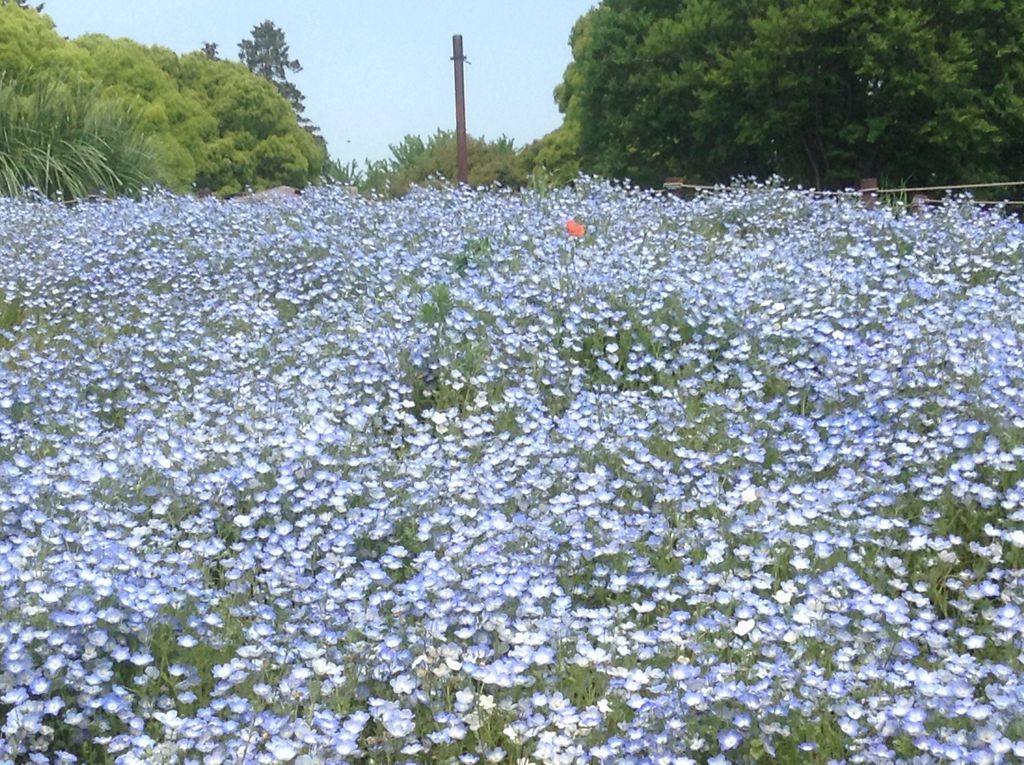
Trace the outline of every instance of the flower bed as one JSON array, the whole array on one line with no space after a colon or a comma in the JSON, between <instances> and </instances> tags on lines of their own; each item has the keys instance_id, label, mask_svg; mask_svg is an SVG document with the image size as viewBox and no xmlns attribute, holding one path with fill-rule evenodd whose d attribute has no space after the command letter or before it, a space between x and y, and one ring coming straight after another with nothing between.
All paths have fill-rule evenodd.
<instances>
[{"instance_id":1,"label":"flower bed","mask_svg":"<svg viewBox=\"0 0 1024 765\"><path fill-rule=\"evenodd\" d=\"M431 190L386 203L326 190L244 206L166 196L91 207L0 201L0 761L57 762L609 762L997 762L1024 755L1024 228L957 202L918 217L770 188L740 189L683 202L583 180L576 189L541 195Z\"/></svg>"}]
</instances>

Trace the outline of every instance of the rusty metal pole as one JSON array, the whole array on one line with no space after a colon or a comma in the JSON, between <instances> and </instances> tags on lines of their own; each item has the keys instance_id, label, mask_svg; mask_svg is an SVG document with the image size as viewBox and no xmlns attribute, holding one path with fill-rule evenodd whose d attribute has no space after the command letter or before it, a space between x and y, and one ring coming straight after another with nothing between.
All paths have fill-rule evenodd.
<instances>
[{"instance_id":1,"label":"rusty metal pole","mask_svg":"<svg viewBox=\"0 0 1024 765\"><path fill-rule=\"evenodd\" d=\"M453 35L453 54L455 81L457 155L458 179L460 184L468 184L469 163L468 158L468 147L466 125L464 75L464 64L463 43L461 35Z\"/></svg>"}]
</instances>

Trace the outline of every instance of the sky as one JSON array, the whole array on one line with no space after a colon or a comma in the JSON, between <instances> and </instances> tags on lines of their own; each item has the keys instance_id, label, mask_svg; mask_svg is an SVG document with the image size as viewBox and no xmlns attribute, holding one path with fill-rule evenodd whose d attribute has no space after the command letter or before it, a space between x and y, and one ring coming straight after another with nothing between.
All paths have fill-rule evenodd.
<instances>
[{"instance_id":1,"label":"sky","mask_svg":"<svg viewBox=\"0 0 1024 765\"><path fill-rule=\"evenodd\" d=\"M410 134L426 137L439 129L455 129L452 36L461 33L468 64L465 68L467 132L492 139L508 135L520 147L560 126L562 120L552 95L572 57L568 42L573 23L596 4L596 0L292 0L272 2L263 0L46 0L44 11L52 18L60 35L71 38L94 32L167 47L181 54L198 49L206 42L218 43L221 57L237 60L239 43L262 21L269 19L284 31L291 57L299 60L304 70L288 77L305 96L306 116L322 130L332 156L344 163L390 157L389 147Z\"/></svg>"}]
</instances>

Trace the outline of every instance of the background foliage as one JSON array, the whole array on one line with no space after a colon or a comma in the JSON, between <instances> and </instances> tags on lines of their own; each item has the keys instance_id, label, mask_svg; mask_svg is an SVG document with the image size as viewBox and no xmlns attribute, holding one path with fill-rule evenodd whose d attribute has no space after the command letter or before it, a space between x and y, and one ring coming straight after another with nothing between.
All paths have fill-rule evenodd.
<instances>
[{"instance_id":1,"label":"background foliage","mask_svg":"<svg viewBox=\"0 0 1024 765\"><path fill-rule=\"evenodd\" d=\"M365 162L361 168L355 163L344 165L331 163L327 175L335 181L356 186L360 191L388 196L402 196L414 186L443 184L457 178L456 136L453 131L439 130L425 139L414 135L407 135L400 144L390 145L391 157L383 160ZM542 151L551 139L546 137L523 148L516 148L512 139L502 136L495 140L470 136L468 140L470 164L468 183L474 187L497 185L515 189L523 188L545 173Z\"/></svg>"},{"instance_id":2,"label":"background foliage","mask_svg":"<svg viewBox=\"0 0 1024 765\"><path fill-rule=\"evenodd\" d=\"M862 177L880 177L884 183L940 184L961 181L1015 180L1024 174L1024 6L999 0L955 0L940 7L922 0L895 3L865 0L605 0L578 21L570 38L574 57L554 95L564 115L563 126L522 148L505 139L471 138L471 186L569 184L582 172L657 186L670 174L708 183L774 175L818 188L854 185ZM329 160L324 139L302 114L304 97L286 78L301 65L290 57L282 30L266 20L239 47L243 63L220 60L213 44L187 54L91 34L72 41L62 39L47 16L28 5L0 2L0 78L17 92L37 90L52 102L83 93L97 93L108 115L118 111L126 136L118 155L134 157L135 169L175 191L207 189L221 196L282 184L302 187L326 178L378 193L400 196L412 186L455 177L455 141L451 131L405 138L387 159L344 165ZM44 126L26 127L26 118L47 112L19 107L17 141L22 156L57 156ZM99 144L72 121L79 133L62 132L63 149L78 142L101 155L116 142L110 130ZM52 189L62 186L51 179L29 184ZM106 188L120 188L109 173L125 173L108 168ZM8 147L4 162L10 168L15 156ZM26 183L7 171L7 183Z\"/></svg>"},{"instance_id":3,"label":"background foliage","mask_svg":"<svg viewBox=\"0 0 1024 765\"><path fill-rule=\"evenodd\" d=\"M156 182L176 191L208 189L220 197L281 184L300 187L325 179L355 185L364 191L396 196L406 193L412 186L456 178L456 152L454 132L441 130L426 138L410 135L392 148L391 158L345 165L329 160L325 143L315 127L302 117L303 97L286 77L300 65L289 57L281 30L268 21L253 28L251 37L240 44L241 63L219 59L215 45L206 44L195 52L180 56L168 49L91 33L71 41L61 38L49 17L32 8L0 4L0 73L10 88L25 93L76 95L87 100L100 93L104 112L126 131L120 156L134 156L137 170L126 183L115 182L116 169L95 167L76 181L37 180L32 174L38 166L23 158L52 154L45 128L18 128L19 155L6 151L5 166L21 165L23 172L5 174L6 193L17 193L29 185L78 195L93 189L125 190ZM471 186L496 184L519 189L536 178L551 184L569 183L579 172L575 130L568 125L521 149L504 136L492 141L476 137L470 138ZM81 133L81 120L65 120L62 148L80 142L101 166L106 148L112 148L118 137L108 129L101 144ZM17 119L22 123L37 111L20 109ZM30 136L40 145L28 149ZM53 84L66 83L65 91Z\"/></svg>"},{"instance_id":4,"label":"background foliage","mask_svg":"<svg viewBox=\"0 0 1024 765\"><path fill-rule=\"evenodd\" d=\"M683 175L694 180L726 181L737 175L779 175L818 187L846 185L861 177L879 176L901 181L993 180L1019 177L1024 168L1024 6L999 0L957 0L939 5L921 0L892 3L864 0L606 0L578 21L570 38L574 57L556 94L585 170L657 184L667 175Z\"/></svg>"},{"instance_id":5,"label":"background foliage","mask_svg":"<svg viewBox=\"0 0 1024 765\"><path fill-rule=\"evenodd\" d=\"M243 64L212 59L200 52L179 56L169 49L91 34L69 42L60 37L48 16L14 4L0 6L0 70L6 83L17 83L18 89L49 92L57 81L75 91L102 93L104 108L120 110L142 134L153 157L150 179L177 191L203 187L222 195L283 184L301 187L320 179L326 156L325 147L300 126L292 106L269 81L249 71ZM22 135L36 135L42 142L44 131L22 131Z\"/></svg>"}]
</instances>

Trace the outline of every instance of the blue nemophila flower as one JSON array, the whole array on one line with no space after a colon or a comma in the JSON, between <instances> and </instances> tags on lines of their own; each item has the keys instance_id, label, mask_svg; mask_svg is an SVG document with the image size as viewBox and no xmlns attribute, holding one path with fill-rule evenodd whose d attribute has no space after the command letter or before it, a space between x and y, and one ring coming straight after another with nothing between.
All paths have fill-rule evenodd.
<instances>
[{"instance_id":1,"label":"blue nemophila flower","mask_svg":"<svg viewBox=\"0 0 1024 765\"><path fill-rule=\"evenodd\" d=\"M536 762L572 761L588 754L603 761L683 761L702 751L723 760L759 735L765 750L831 716L838 741L809 741L825 758L893 758L892 739L908 736L926 757L971 761L1012 751L996 732L1012 723L1019 687L1022 378L1020 224L943 208L922 220L762 186L678 203L582 179L576 188L541 197L423 190L389 203L312 190L297 209L201 203L164 195L96 210L12 204L0 227L19 257L0 261L0 299L26 306L18 325L0 330L0 492L0 587L4 588L0 667L6 693L19 689L19 745L47 753L50 715L127 762L193 750L212 763L249 753L260 762L402 757L429 762L432 749L480 741L475 759L500 758L511 740ZM559 222L572 215L588 222L588 239L568 248ZM110 729L112 714L132 733Z\"/></svg>"}]
</instances>

